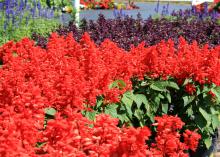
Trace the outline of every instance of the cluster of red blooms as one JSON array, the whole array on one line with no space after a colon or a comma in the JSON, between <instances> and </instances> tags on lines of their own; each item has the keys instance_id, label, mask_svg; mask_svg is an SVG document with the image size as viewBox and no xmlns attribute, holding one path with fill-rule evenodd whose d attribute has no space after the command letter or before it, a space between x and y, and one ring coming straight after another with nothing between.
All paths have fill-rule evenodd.
<instances>
[{"instance_id":1,"label":"cluster of red blooms","mask_svg":"<svg viewBox=\"0 0 220 157\"><path fill-rule=\"evenodd\" d=\"M184 133L184 138L188 145L186 146L178 140L180 135L176 132L183 124L176 120L177 125L173 129L169 130L171 122L162 124L166 129L161 129L158 123L158 134L156 138L156 142L151 148L147 149L145 142L150 134L148 128L127 128L120 129L116 127L117 121L102 115L98 116L95 123L90 122L80 115L75 113L83 109L83 104L95 104L97 95L103 95L106 101L114 102L118 100L119 95L132 88L130 79L133 75L142 78L146 74L152 77L164 77L171 76L179 80L183 80L186 78L191 78L203 84L212 82L220 86L220 62L219 58L220 50L220 46L210 49L206 46L200 48L196 43L190 44L186 43L184 39L180 39L180 46L176 49L172 41L162 42L154 46L146 47L143 43L128 52L119 48L112 42L107 40L99 46L95 45L86 33L80 42L76 42L70 35L66 38L53 34L49 41L46 49L35 46L34 42L28 39L24 39L17 43L9 42L0 48L0 59L3 64L0 70L0 148L1 156L5 157L16 156L18 152L22 156L34 156L36 152L40 154L51 154L48 156L79 156L84 155L97 156L97 153L102 155L115 157L124 156L142 156L146 153L157 153L156 155L161 152L171 155L172 151L180 155L189 148L195 150L196 143L191 143L194 139L198 141L199 135L189 132ZM50 120L46 129L42 128L44 120L43 111L46 107L54 107L60 114L57 115L55 120ZM115 80L124 80L127 86L122 90L115 88L109 90L109 85ZM36 150L35 146L37 142L42 142L43 146ZM168 144L165 148L164 143Z\"/></svg>"},{"instance_id":2,"label":"cluster of red blooms","mask_svg":"<svg viewBox=\"0 0 220 157\"><path fill-rule=\"evenodd\" d=\"M180 142L181 134L176 130L180 130L183 127L184 123L182 122L180 118L166 115L162 116L164 117L156 117L155 120L158 121L157 126L157 135L155 139L156 143L152 144L152 148L150 149L151 153L152 151L154 156L161 157L169 156L170 157L188 157L188 153L187 155L186 150L190 149L194 151L195 151L198 145L201 136L195 132L189 131L191 130L186 130L184 134L183 132L184 139L184 143Z\"/></svg>"},{"instance_id":3,"label":"cluster of red blooms","mask_svg":"<svg viewBox=\"0 0 220 157\"><path fill-rule=\"evenodd\" d=\"M177 117L167 116L166 115L161 118L157 118L158 124L158 132L155 139L155 143L152 147L147 145L146 142L151 136L151 132L148 127L136 128L131 127L127 128L117 128L118 119L112 118L110 116L102 114L97 116L95 122L90 121L78 113L75 113L72 109L68 109L61 114L57 114L55 118L48 121L45 129L43 126L44 118L42 113L34 113L24 108L23 112L15 114L13 111L1 110L0 123L0 157L13 157L17 156L32 157L42 156L45 157L59 157L63 156L70 157L87 157L85 156L95 157L99 156L106 157L165 157L168 155L171 157L184 157L188 154L183 152L189 149L194 150L197 148L198 142L200 135L195 132L187 131L184 135L184 143L180 142L180 135L177 129L181 129L183 124L181 120ZM174 127L170 130L171 124Z\"/></svg>"},{"instance_id":4,"label":"cluster of red blooms","mask_svg":"<svg viewBox=\"0 0 220 157\"><path fill-rule=\"evenodd\" d=\"M185 87L185 91L191 95L192 95L196 92L196 88L195 85L188 83Z\"/></svg>"},{"instance_id":5,"label":"cluster of red blooms","mask_svg":"<svg viewBox=\"0 0 220 157\"><path fill-rule=\"evenodd\" d=\"M97 95L104 95L105 99L113 102L118 101L118 96L126 90L131 88L131 84L130 77L137 76L141 79L146 74L152 77L164 77L171 76L179 80L185 80L185 78L191 78L201 83L214 83L220 86L220 62L219 58L220 50L220 46L209 50L207 46L199 48L196 43L189 45L184 39L180 39L180 45L176 50L172 41L162 42L154 46L146 47L143 43L133 49L129 52L119 48L112 42L107 40L97 47L86 33L78 44L70 35L66 38L53 34L48 44L46 49L34 46L34 42L28 39L24 39L16 44L9 42L0 48L0 58L3 62L3 66L0 70L0 108L7 105L12 106L24 106L35 109L37 108L54 107L59 110L64 108L69 105L75 108L81 109L83 103L90 104L95 104ZM116 88L109 89L109 85L114 81L120 79L126 83L126 88L120 90ZM194 92L190 85L185 90L189 92Z\"/></svg>"},{"instance_id":6,"label":"cluster of red blooms","mask_svg":"<svg viewBox=\"0 0 220 157\"><path fill-rule=\"evenodd\" d=\"M98 0L100 1L92 0L80 0L80 4L81 4L85 5L86 8L93 9L97 7L95 6L97 6L103 9L109 9L114 7L113 2L112 0Z\"/></svg>"},{"instance_id":7,"label":"cluster of red blooms","mask_svg":"<svg viewBox=\"0 0 220 157\"><path fill-rule=\"evenodd\" d=\"M129 64L124 61L124 51L119 49L112 43L107 43L98 49L86 34L80 43L75 42L70 35L67 39L53 35L48 44L48 49L46 50L34 46L34 42L24 38L21 42L14 44L10 42L1 47L0 52L3 62L3 66L0 70L0 107L4 107L7 105L17 106L19 111L19 106L25 106L33 109L49 107L53 106L58 110L62 109L69 105L73 108L81 109L83 103L92 104L96 103L96 96L103 94L105 96L106 100L117 101L117 95L125 91L114 88L115 89L109 89L109 85L115 80L122 78L128 83L131 75ZM113 51L117 49L117 53Z\"/></svg>"}]
</instances>

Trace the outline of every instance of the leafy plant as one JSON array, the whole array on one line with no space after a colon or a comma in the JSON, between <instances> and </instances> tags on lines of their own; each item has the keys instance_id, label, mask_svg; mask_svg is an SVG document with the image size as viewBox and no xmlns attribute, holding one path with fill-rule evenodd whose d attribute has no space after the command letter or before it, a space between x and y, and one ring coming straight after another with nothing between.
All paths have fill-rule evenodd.
<instances>
[{"instance_id":1,"label":"leafy plant","mask_svg":"<svg viewBox=\"0 0 220 157\"><path fill-rule=\"evenodd\" d=\"M104 103L102 98L100 96L97 100L96 106L92 107L92 111L83 111L84 115L90 119L94 119L95 115L102 113L108 114L120 120L119 126L126 125L136 127L153 125L155 116L161 116L165 114L172 115L176 115L182 119L186 124L185 128L192 130L198 129L199 132L202 136L200 147L210 148L212 142L210 137L215 134L216 131L220 124L218 117L220 113L220 88L214 84L210 85L202 85L191 81L193 80L186 79L182 84L178 85L176 80L171 78L166 80L160 79L155 79L147 77L146 76L145 80L141 80L133 79L133 90L127 92L122 95L119 103L107 104ZM191 89L188 88L189 83L193 85Z\"/></svg>"},{"instance_id":2,"label":"leafy plant","mask_svg":"<svg viewBox=\"0 0 220 157\"><path fill-rule=\"evenodd\" d=\"M188 17L187 18L175 16L158 18L154 19L150 18L144 21L140 16L136 19L131 17L120 18L114 19L107 19L101 15L97 21L90 21L82 20L81 23L80 28L77 28L73 21L67 26L61 27L55 31L62 35L66 35L72 33L74 38L78 41L80 40L84 32L88 32L96 44L102 43L105 39L109 39L115 42L118 46L127 50L131 49L132 45L136 46L142 42L144 42L148 45L153 45L158 43L164 40L172 39L177 46L178 42L178 38L182 36L189 42L193 42L195 39L200 45L209 44L210 48L220 44L220 34L217 32L220 32L220 26L216 20L207 19L201 20L196 18ZM44 48L46 44L42 45L40 43L47 43L42 41L38 44ZM41 40L47 40L46 36L45 38L41 38Z\"/></svg>"}]
</instances>

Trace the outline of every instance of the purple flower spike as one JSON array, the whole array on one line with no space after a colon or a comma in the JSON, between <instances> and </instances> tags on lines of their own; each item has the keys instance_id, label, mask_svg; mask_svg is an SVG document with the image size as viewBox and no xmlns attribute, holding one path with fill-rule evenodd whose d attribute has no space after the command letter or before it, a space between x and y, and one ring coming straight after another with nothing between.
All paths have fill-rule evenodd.
<instances>
[{"instance_id":1,"label":"purple flower spike","mask_svg":"<svg viewBox=\"0 0 220 157\"><path fill-rule=\"evenodd\" d=\"M41 4L39 0L37 3L37 6L38 10L41 10L42 6L41 8Z\"/></svg>"}]
</instances>

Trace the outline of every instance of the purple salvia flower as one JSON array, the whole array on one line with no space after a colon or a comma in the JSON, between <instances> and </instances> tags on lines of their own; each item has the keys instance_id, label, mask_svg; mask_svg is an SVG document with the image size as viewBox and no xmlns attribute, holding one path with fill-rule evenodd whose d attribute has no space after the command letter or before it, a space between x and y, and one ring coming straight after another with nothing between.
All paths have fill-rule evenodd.
<instances>
[{"instance_id":1,"label":"purple salvia flower","mask_svg":"<svg viewBox=\"0 0 220 157\"><path fill-rule=\"evenodd\" d=\"M32 17L35 17L36 9L34 6L32 9L31 7L31 13Z\"/></svg>"},{"instance_id":2,"label":"purple salvia flower","mask_svg":"<svg viewBox=\"0 0 220 157\"><path fill-rule=\"evenodd\" d=\"M11 0L9 6L9 8L14 8L14 0Z\"/></svg>"},{"instance_id":3,"label":"purple salvia flower","mask_svg":"<svg viewBox=\"0 0 220 157\"><path fill-rule=\"evenodd\" d=\"M173 10L171 14L171 16L175 16L176 14L175 10Z\"/></svg>"},{"instance_id":4,"label":"purple salvia flower","mask_svg":"<svg viewBox=\"0 0 220 157\"><path fill-rule=\"evenodd\" d=\"M117 15L116 8L114 8L113 13L113 15L116 19Z\"/></svg>"},{"instance_id":5,"label":"purple salvia flower","mask_svg":"<svg viewBox=\"0 0 220 157\"><path fill-rule=\"evenodd\" d=\"M196 12L196 7L194 6L192 6L192 13L195 14Z\"/></svg>"},{"instance_id":6,"label":"purple salvia flower","mask_svg":"<svg viewBox=\"0 0 220 157\"><path fill-rule=\"evenodd\" d=\"M157 2L157 7L156 5L155 12L158 13L159 11L159 0Z\"/></svg>"},{"instance_id":7,"label":"purple salvia flower","mask_svg":"<svg viewBox=\"0 0 220 157\"><path fill-rule=\"evenodd\" d=\"M179 16L182 17L183 17L183 12L181 8L179 11Z\"/></svg>"},{"instance_id":8,"label":"purple salvia flower","mask_svg":"<svg viewBox=\"0 0 220 157\"><path fill-rule=\"evenodd\" d=\"M0 10L3 10L4 8L4 2L0 2Z\"/></svg>"},{"instance_id":9,"label":"purple salvia flower","mask_svg":"<svg viewBox=\"0 0 220 157\"><path fill-rule=\"evenodd\" d=\"M41 9L40 12L40 17L43 17L44 15L44 9Z\"/></svg>"},{"instance_id":10,"label":"purple salvia flower","mask_svg":"<svg viewBox=\"0 0 220 157\"><path fill-rule=\"evenodd\" d=\"M44 9L44 12L43 17L46 18L47 18L47 9Z\"/></svg>"},{"instance_id":11,"label":"purple salvia flower","mask_svg":"<svg viewBox=\"0 0 220 157\"><path fill-rule=\"evenodd\" d=\"M5 12L6 18L8 15L9 17L11 13L11 9L6 9Z\"/></svg>"},{"instance_id":12,"label":"purple salvia flower","mask_svg":"<svg viewBox=\"0 0 220 157\"><path fill-rule=\"evenodd\" d=\"M163 6L162 13L161 12L162 16L166 15L166 6Z\"/></svg>"},{"instance_id":13,"label":"purple salvia flower","mask_svg":"<svg viewBox=\"0 0 220 157\"><path fill-rule=\"evenodd\" d=\"M122 17L122 12L123 12L121 8L119 11L119 17Z\"/></svg>"},{"instance_id":14,"label":"purple salvia flower","mask_svg":"<svg viewBox=\"0 0 220 157\"><path fill-rule=\"evenodd\" d=\"M15 0L14 3L13 7L17 7L18 6L18 2L19 1Z\"/></svg>"},{"instance_id":15,"label":"purple salvia flower","mask_svg":"<svg viewBox=\"0 0 220 157\"><path fill-rule=\"evenodd\" d=\"M208 3L206 1L204 4L204 11L206 15L208 12Z\"/></svg>"},{"instance_id":16,"label":"purple salvia flower","mask_svg":"<svg viewBox=\"0 0 220 157\"><path fill-rule=\"evenodd\" d=\"M47 18L50 18L51 16L51 9L47 8Z\"/></svg>"},{"instance_id":17,"label":"purple salvia flower","mask_svg":"<svg viewBox=\"0 0 220 157\"><path fill-rule=\"evenodd\" d=\"M37 6L38 10L41 10L42 6L41 8L41 4L39 0L37 3Z\"/></svg>"},{"instance_id":18,"label":"purple salvia flower","mask_svg":"<svg viewBox=\"0 0 220 157\"><path fill-rule=\"evenodd\" d=\"M25 8L25 4L23 0L20 0L19 11L21 11Z\"/></svg>"},{"instance_id":19,"label":"purple salvia flower","mask_svg":"<svg viewBox=\"0 0 220 157\"><path fill-rule=\"evenodd\" d=\"M50 10L50 18L53 18L54 16L54 11L52 10Z\"/></svg>"},{"instance_id":20,"label":"purple salvia flower","mask_svg":"<svg viewBox=\"0 0 220 157\"><path fill-rule=\"evenodd\" d=\"M169 5L170 3L168 1L166 8L166 15L170 14L169 13Z\"/></svg>"},{"instance_id":21,"label":"purple salvia flower","mask_svg":"<svg viewBox=\"0 0 220 157\"><path fill-rule=\"evenodd\" d=\"M47 12L46 8L45 8L42 15L43 18L47 18Z\"/></svg>"},{"instance_id":22,"label":"purple salvia flower","mask_svg":"<svg viewBox=\"0 0 220 157\"><path fill-rule=\"evenodd\" d=\"M214 10L211 14L211 17L214 21L217 17L218 19L218 13L215 11Z\"/></svg>"},{"instance_id":23,"label":"purple salvia flower","mask_svg":"<svg viewBox=\"0 0 220 157\"><path fill-rule=\"evenodd\" d=\"M203 20L203 14L199 12L198 14L198 18L199 20Z\"/></svg>"},{"instance_id":24,"label":"purple salvia flower","mask_svg":"<svg viewBox=\"0 0 220 157\"><path fill-rule=\"evenodd\" d=\"M27 6L25 8L26 10L30 10L31 12L31 6L28 4L24 6Z\"/></svg>"},{"instance_id":25,"label":"purple salvia flower","mask_svg":"<svg viewBox=\"0 0 220 157\"><path fill-rule=\"evenodd\" d=\"M10 7L10 0L5 0L4 4L5 2L5 9L9 9Z\"/></svg>"}]
</instances>

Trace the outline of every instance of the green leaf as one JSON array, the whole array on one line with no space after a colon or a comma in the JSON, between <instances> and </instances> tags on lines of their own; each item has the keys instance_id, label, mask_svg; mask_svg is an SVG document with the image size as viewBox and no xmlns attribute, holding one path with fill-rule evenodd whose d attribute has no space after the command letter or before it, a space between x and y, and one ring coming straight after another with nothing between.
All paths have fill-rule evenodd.
<instances>
[{"instance_id":1,"label":"green leaf","mask_svg":"<svg viewBox=\"0 0 220 157\"><path fill-rule=\"evenodd\" d=\"M143 118L144 114L142 110L135 110L134 116L137 117L138 120L141 126L144 126L144 122Z\"/></svg>"},{"instance_id":2,"label":"green leaf","mask_svg":"<svg viewBox=\"0 0 220 157\"><path fill-rule=\"evenodd\" d=\"M133 93L131 91L127 91L129 92L124 93L122 98L121 101L125 104L129 104L127 105L131 106L133 102Z\"/></svg>"},{"instance_id":3,"label":"green leaf","mask_svg":"<svg viewBox=\"0 0 220 157\"><path fill-rule=\"evenodd\" d=\"M150 104L151 113L152 111L156 113L157 111L160 106L161 105L152 101ZM149 114L149 113L148 112L148 114Z\"/></svg>"},{"instance_id":4,"label":"green leaf","mask_svg":"<svg viewBox=\"0 0 220 157\"><path fill-rule=\"evenodd\" d=\"M193 114L192 106L190 106L186 111L188 116L191 117Z\"/></svg>"},{"instance_id":5,"label":"green leaf","mask_svg":"<svg viewBox=\"0 0 220 157\"><path fill-rule=\"evenodd\" d=\"M204 141L205 144L207 149L209 149L212 143L212 142L211 138L206 138Z\"/></svg>"},{"instance_id":6,"label":"green leaf","mask_svg":"<svg viewBox=\"0 0 220 157\"><path fill-rule=\"evenodd\" d=\"M107 105L105 109L105 113L111 115L112 117L117 118L118 114L117 116L117 109L118 105L114 104L111 104Z\"/></svg>"},{"instance_id":7,"label":"green leaf","mask_svg":"<svg viewBox=\"0 0 220 157\"><path fill-rule=\"evenodd\" d=\"M117 117L122 123L127 122L129 122L129 118L127 117L126 113L122 113L124 114L118 114Z\"/></svg>"},{"instance_id":8,"label":"green leaf","mask_svg":"<svg viewBox=\"0 0 220 157\"><path fill-rule=\"evenodd\" d=\"M214 130L219 127L220 121L219 123L219 119L217 115L212 115L212 124L213 130Z\"/></svg>"},{"instance_id":9,"label":"green leaf","mask_svg":"<svg viewBox=\"0 0 220 157\"><path fill-rule=\"evenodd\" d=\"M166 91L167 86L168 87L179 90L179 86L177 85L178 84L172 81L155 81L157 82L153 82L150 86L150 88L157 91L162 91L160 92Z\"/></svg>"},{"instance_id":10,"label":"green leaf","mask_svg":"<svg viewBox=\"0 0 220 157\"><path fill-rule=\"evenodd\" d=\"M218 86L216 87L211 89L211 90L216 96L219 102L220 100L220 86Z\"/></svg>"},{"instance_id":11,"label":"green leaf","mask_svg":"<svg viewBox=\"0 0 220 157\"><path fill-rule=\"evenodd\" d=\"M171 87L178 90L180 89L177 83L173 82L169 82L169 87Z\"/></svg>"},{"instance_id":12,"label":"green leaf","mask_svg":"<svg viewBox=\"0 0 220 157\"><path fill-rule=\"evenodd\" d=\"M183 96L182 98L184 102L184 107L191 103L195 98L195 96L191 96L185 95L187 96Z\"/></svg>"},{"instance_id":13,"label":"green leaf","mask_svg":"<svg viewBox=\"0 0 220 157\"><path fill-rule=\"evenodd\" d=\"M182 86L188 85L187 84L192 82L192 80L190 79L185 79L183 85Z\"/></svg>"},{"instance_id":14,"label":"green leaf","mask_svg":"<svg viewBox=\"0 0 220 157\"><path fill-rule=\"evenodd\" d=\"M145 103L145 108L147 105L147 110L149 108L149 104L147 99L145 95L143 94L134 94L133 97L134 102L137 104L137 108L140 108L143 102L144 105Z\"/></svg>"},{"instance_id":15,"label":"green leaf","mask_svg":"<svg viewBox=\"0 0 220 157\"><path fill-rule=\"evenodd\" d=\"M202 93L206 93L210 91L210 89L206 84L203 86Z\"/></svg>"},{"instance_id":16,"label":"green leaf","mask_svg":"<svg viewBox=\"0 0 220 157\"><path fill-rule=\"evenodd\" d=\"M210 136L209 137L211 137L211 134L212 136L215 132L214 133L215 129L214 131L212 127L205 127L203 132L205 132L209 134Z\"/></svg>"},{"instance_id":17,"label":"green leaf","mask_svg":"<svg viewBox=\"0 0 220 157\"><path fill-rule=\"evenodd\" d=\"M90 111L86 112L85 116L90 120L95 120L96 112L88 112Z\"/></svg>"},{"instance_id":18,"label":"green leaf","mask_svg":"<svg viewBox=\"0 0 220 157\"><path fill-rule=\"evenodd\" d=\"M200 89L200 87L198 88L196 88L196 94L197 96L201 94L202 93Z\"/></svg>"},{"instance_id":19,"label":"green leaf","mask_svg":"<svg viewBox=\"0 0 220 157\"><path fill-rule=\"evenodd\" d=\"M200 106L199 111L206 120L208 122L212 121L211 120L211 118L209 114L204 110L203 110Z\"/></svg>"},{"instance_id":20,"label":"green leaf","mask_svg":"<svg viewBox=\"0 0 220 157\"><path fill-rule=\"evenodd\" d=\"M37 148L39 148L46 144L46 142L37 142L36 145Z\"/></svg>"},{"instance_id":21,"label":"green leaf","mask_svg":"<svg viewBox=\"0 0 220 157\"><path fill-rule=\"evenodd\" d=\"M127 112L130 118L132 118L132 112L131 108L133 103L133 95L131 91L127 91L129 92L124 93L122 99L121 100L125 106Z\"/></svg>"},{"instance_id":22,"label":"green leaf","mask_svg":"<svg viewBox=\"0 0 220 157\"><path fill-rule=\"evenodd\" d=\"M210 107L210 110L212 115L219 114L219 111L215 110L214 107Z\"/></svg>"},{"instance_id":23,"label":"green leaf","mask_svg":"<svg viewBox=\"0 0 220 157\"><path fill-rule=\"evenodd\" d=\"M166 90L162 84L160 83L162 82L157 81L159 82L155 82L150 85L150 88L156 91L162 91L160 92L166 91Z\"/></svg>"},{"instance_id":24,"label":"green leaf","mask_svg":"<svg viewBox=\"0 0 220 157\"><path fill-rule=\"evenodd\" d=\"M126 87L126 83L122 80L116 80L111 84L109 85L109 89L116 88L122 89Z\"/></svg>"},{"instance_id":25,"label":"green leaf","mask_svg":"<svg viewBox=\"0 0 220 157\"><path fill-rule=\"evenodd\" d=\"M46 108L45 111L46 115L53 116L55 116L56 112L57 111L53 108Z\"/></svg>"},{"instance_id":26,"label":"green leaf","mask_svg":"<svg viewBox=\"0 0 220 157\"><path fill-rule=\"evenodd\" d=\"M162 109L163 113L167 114L168 110L168 104L164 103L166 104L162 104Z\"/></svg>"},{"instance_id":27,"label":"green leaf","mask_svg":"<svg viewBox=\"0 0 220 157\"><path fill-rule=\"evenodd\" d=\"M155 119L155 114L150 114L152 113L148 114L147 114L149 118L149 119L153 124L155 121L154 117Z\"/></svg>"},{"instance_id":28,"label":"green leaf","mask_svg":"<svg viewBox=\"0 0 220 157\"><path fill-rule=\"evenodd\" d=\"M205 130L204 129L206 126L207 122L205 118L200 114L195 114L195 122L201 130Z\"/></svg>"},{"instance_id":29,"label":"green leaf","mask_svg":"<svg viewBox=\"0 0 220 157\"><path fill-rule=\"evenodd\" d=\"M159 93L158 96L160 99L164 99L164 96L163 95Z\"/></svg>"},{"instance_id":30,"label":"green leaf","mask_svg":"<svg viewBox=\"0 0 220 157\"><path fill-rule=\"evenodd\" d=\"M101 99L97 100L96 106L95 106L97 109L102 106L103 101L104 100Z\"/></svg>"},{"instance_id":31,"label":"green leaf","mask_svg":"<svg viewBox=\"0 0 220 157\"><path fill-rule=\"evenodd\" d=\"M171 96L169 92L168 91L165 95L169 103L171 103Z\"/></svg>"},{"instance_id":32,"label":"green leaf","mask_svg":"<svg viewBox=\"0 0 220 157\"><path fill-rule=\"evenodd\" d=\"M173 88L174 89L180 90L178 89L180 89L177 83L176 83L172 81L164 81L164 86Z\"/></svg>"},{"instance_id":33,"label":"green leaf","mask_svg":"<svg viewBox=\"0 0 220 157\"><path fill-rule=\"evenodd\" d=\"M159 107L160 103L160 98L158 96L154 98L154 101Z\"/></svg>"},{"instance_id":34,"label":"green leaf","mask_svg":"<svg viewBox=\"0 0 220 157\"><path fill-rule=\"evenodd\" d=\"M135 111L134 115L139 119L137 120L141 120L144 114L142 110L135 110Z\"/></svg>"},{"instance_id":35,"label":"green leaf","mask_svg":"<svg viewBox=\"0 0 220 157\"><path fill-rule=\"evenodd\" d=\"M143 81L141 83L142 88L144 86L146 86L150 83Z\"/></svg>"}]
</instances>

